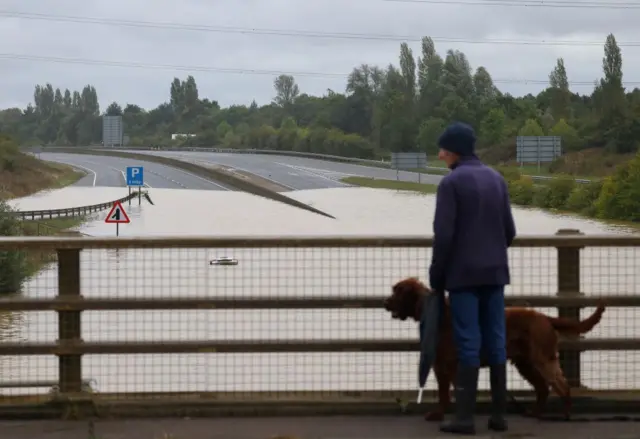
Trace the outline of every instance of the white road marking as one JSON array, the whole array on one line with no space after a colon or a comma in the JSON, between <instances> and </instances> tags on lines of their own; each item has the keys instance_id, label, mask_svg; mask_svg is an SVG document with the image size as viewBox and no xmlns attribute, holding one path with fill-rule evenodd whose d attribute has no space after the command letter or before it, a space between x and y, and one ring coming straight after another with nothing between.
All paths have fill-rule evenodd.
<instances>
[{"instance_id":1,"label":"white road marking","mask_svg":"<svg viewBox=\"0 0 640 439\"><path fill-rule=\"evenodd\" d=\"M179 172L183 173L190 176L201 180L227 191L230 191L230 189L222 185L209 180L191 173L181 170L178 168L172 168Z\"/></svg>"},{"instance_id":2,"label":"white road marking","mask_svg":"<svg viewBox=\"0 0 640 439\"><path fill-rule=\"evenodd\" d=\"M94 165L103 166L105 166L111 169L112 170L122 174L123 176L124 182L126 187L126 178L123 171L119 169L109 165L106 165L102 163L98 163L93 161L88 161L88 160L84 162L86 163L90 163Z\"/></svg>"},{"instance_id":3,"label":"white road marking","mask_svg":"<svg viewBox=\"0 0 640 439\"><path fill-rule=\"evenodd\" d=\"M296 188L286 184L277 181L271 178L259 175L244 168L228 165L223 165L219 163L205 160L198 160L202 163L214 164L223 166L227 166L232 169L233 169L250 174L271 182L275 184L289 189L293 191L297 190Z\"/></svg>"},{"instance_id":4,"label":"white road marking","mask_svg":"<svg viewBox=\"0 0 640 439\"><path fill-rule=\"evenodd\" d=\"M342 182L338 179L329 177L326 175L321 174L315 171L324 171L320 169L309 168L277 162L275 163L277 164L291 168L295 170L303 172L314 176L323 179L339 184L343 186L350 186L350 185ZM341 173L337 173L332 171L325 171L332 174L336 175L340 175ZM341 174L348 177L349 174Z\"/></svg>"},{"instance_id":5,"label":"white road marking","mask_svg":"<svg viewBox=\"0 0 640 439\"><path fill-rule=\"evenodd\" d=\"M164 165L176 172L179 172L190 176L194 178L198 179L227 191L230 191L230 189L222 185L196 175L180 169L181 168L175 168L170 166ZM149 172L172 182L186 189L189 189L185 185L162 174L157 173L153 171L149 170Z\"/></svg>"},{"instance_id":6,"label":"white road marking","mask_svg":"<svg viewBox=\"0 0 640 439\"><path fill-rule=\"evenodd\" d=\"M94 178L93 179L92 186L95 187L96 185L97 177L97 173L93 170L87 167L80 165L72 163L66 162L61 162L68 165L70 165L69 166L78 168L82 170L88 171L89 173L93 174Z\"/></svg>"}]
</instances>

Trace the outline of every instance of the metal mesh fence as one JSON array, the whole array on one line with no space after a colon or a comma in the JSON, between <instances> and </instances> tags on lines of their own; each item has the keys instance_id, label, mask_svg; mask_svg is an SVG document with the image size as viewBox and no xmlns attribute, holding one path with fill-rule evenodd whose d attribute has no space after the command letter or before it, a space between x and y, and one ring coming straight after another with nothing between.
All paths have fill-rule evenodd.
<instances>
[{"instance_id":1,"label":"metal mesh fence","mask_svg":"<svg viewBox=\"0 0 640 439\"><path fill-rule=\"evenodd\" d=\"M382 299L389 294L391 285L405 277L417 276L426 281L431 249L422 248L244 249L169 249L84 250L81 254L81 292L85 298L222 297L301 297L330 296L341 297L376 296L381 298L380 309L132 311L86 311L82 313L82 337L85 342L101 341L124 342L138 341L219 340L417 339L417 323L395 321L382 307ZM241 399L246 392L416 390L418 352L233 354L205 352L192 354L90 355L83 356L83 378L101 393L122 392L234 392ZM581 251L581 283L584 294L596 296L639 294L638 248L589 248ZM510 296L555 295L557 291L557 250L553 248L513 248L510 253L512 281L506 292ZM592 389L640 389L640 354L633 352L596 352L582 353L582 384ZM7 396L48 392L50 385L34 386L39 381L55 383L58 378L58 359L54 356L0 356L0 395ZM0 314L0 342L54 342L58 337L58 313L48 312L4 312ZM21 295L32 298L56 297L58 288L57 265L48 252L33 253L35 274L24 283ZM640 324L633 308L608 308L601 323L586 337L637 338ZM510 389L530 389L513 368L509 372ZM487 370L481 372L480 389L488 389ZM215 264L222 257L236 259L238 265ZM556 308L540 308L546 314L557 315ZM594 310L589 307L581 312L584 319ZM427 388L435 389L435 381L430 377ZM31 386L12 386L17 382Z\"/></svg>"}]
</instances>

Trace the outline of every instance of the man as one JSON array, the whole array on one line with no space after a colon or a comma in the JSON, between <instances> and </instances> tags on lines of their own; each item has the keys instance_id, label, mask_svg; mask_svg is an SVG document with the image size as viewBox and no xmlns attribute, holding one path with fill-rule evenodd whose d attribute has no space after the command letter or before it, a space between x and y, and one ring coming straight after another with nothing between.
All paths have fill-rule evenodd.
<instances>
[{"instance_id":1,"label":"man","mask_svg":"<svg viewBox=\"0 0 640 439\"><path fill-rule=\"evenodd\" d=\"M447 128L439 139L439 157L452 170L439 184L437 192L432 260L429 273L431 287L437 292L449 291L449 297L458 363L455 387L455 413L453 421L441 426L441 432L474 435L475 431L474 416L481 348L483 358L490 367L492 406L489 428L495 431L506 431L506 330L504 303L504 288L510 281L507 251L516 234L506 182L499 173L484 165L475 154L476 137L473 128L463 123L454 123Z\"/></svg>"}]
</instances>

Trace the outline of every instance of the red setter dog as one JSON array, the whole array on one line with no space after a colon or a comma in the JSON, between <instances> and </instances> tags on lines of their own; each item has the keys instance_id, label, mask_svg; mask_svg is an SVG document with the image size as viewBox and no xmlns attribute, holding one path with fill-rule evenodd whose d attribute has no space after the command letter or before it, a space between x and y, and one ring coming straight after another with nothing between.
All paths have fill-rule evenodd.
<instances>
[{"instance_id":1,"label":"red setter dog","mask_svg":"<svg viewBox=\"0 0 640 439\"><path fill-rule=\"evenodd\" d=\"M536 404L530 414L539 418L549 395L549 386L563 399L565 416L569 418L571 407L570 388L560 366L558 355L559 335L577 335L589 332L599 323L606 307L601 303L593 314L583 321L551 317L529 308L513 307L506 307L507 349L507 356L523 378L531 384L536 394ZM426 420L441 421L450 403L450 388L455 376L457 363L449 305L447 300L439 332L439 337L433 369L437 381L439 405L436 410L425 415ZM384 307L396 319L405 320L409 318L419 321L423 297L433 292L416 278L409 278L396 283L392 289L392 295L385 300Z\"/></svg>"}]
</instances>

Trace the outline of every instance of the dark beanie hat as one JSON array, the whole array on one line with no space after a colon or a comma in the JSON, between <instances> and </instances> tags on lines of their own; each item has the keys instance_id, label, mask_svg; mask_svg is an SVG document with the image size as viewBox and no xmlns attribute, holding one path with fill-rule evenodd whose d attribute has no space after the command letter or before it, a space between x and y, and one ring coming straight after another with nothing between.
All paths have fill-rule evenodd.
<instances>
[{"instance_id":1,"label":"dark beanie hat","mask_svg":"<svg viewBox=\"0 0 640 439\"><path fill-rule=\"evenodd\" d=\"M459 122L455 122L447 127L438 140L439 147L443 149L457 154L461 156L471 156L475 154L475 149L476 137L473 128L467 124Z\"/></svg>"}]
</instances>

